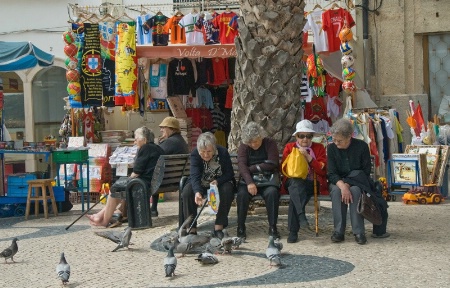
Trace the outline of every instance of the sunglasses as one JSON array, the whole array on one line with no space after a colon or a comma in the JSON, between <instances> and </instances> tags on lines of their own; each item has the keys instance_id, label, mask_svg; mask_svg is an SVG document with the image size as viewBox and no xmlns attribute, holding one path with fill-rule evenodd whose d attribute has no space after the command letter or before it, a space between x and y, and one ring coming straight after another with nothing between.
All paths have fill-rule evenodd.
<instances>
[{"instance_id":1,"label":"sunglasses","mask_svg":"<svg viewBox=\"0 0 450 288\"><path fill-rule=\"evenodd\" d=\"M302 134L298 135L297 133L296 137L300 139L304 139L306 137L307 139L311 139L313 138L313 134L308 134L304 135L306 134Z\"/></svg>"}]
</instances>

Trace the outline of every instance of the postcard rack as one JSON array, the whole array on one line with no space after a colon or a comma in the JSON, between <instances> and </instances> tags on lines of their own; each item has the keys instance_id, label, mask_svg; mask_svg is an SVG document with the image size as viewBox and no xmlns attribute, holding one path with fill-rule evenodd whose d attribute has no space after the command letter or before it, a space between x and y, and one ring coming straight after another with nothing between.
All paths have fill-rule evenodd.
<instances>
[{"instance_id":1,"label":"postcard rack","mask_svg":"<svg viewBox=\"0 0 450 288\"><path fill-rule=\"evenodd\" d=\"M388 178L387 176L388 184L388 193L392 195L402 195L410 190L403 186L411 186L412 188L421 186L420 180L419 167L419 161L414 159L389 159L388 162Z\"/></svg>"}]
</instances>

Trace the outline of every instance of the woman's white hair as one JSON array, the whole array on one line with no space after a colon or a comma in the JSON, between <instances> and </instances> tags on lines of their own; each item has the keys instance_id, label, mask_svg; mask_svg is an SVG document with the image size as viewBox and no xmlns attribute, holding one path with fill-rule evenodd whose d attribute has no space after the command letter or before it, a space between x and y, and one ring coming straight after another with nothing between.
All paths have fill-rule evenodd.
<instances>
[{"instance_id":1,"label":"woman's white hair","mask_svg":"<svg viewBox=\"0 0 450 288\"><path fill-rule=\"evenodd\" d=\"M254 122L248 122L242 129L241 139L243 143L247 145L248 144L253 140L260 138L265 138L266 134L264 130L258 123Z\"/></svg>"},{"instance_id":2,"label":"woman's white hair","mask_svg":"<svg viewBox=\"0 0 450 288\"><path fill-rule=\"evenodd\" d=\"M135 130L134 135L135 133L135 138L144 139L146 139L146 143L153 143L154 141L155 136L153 132L148 128L144 126L141 127Z\"/></svg>"},{"instance_id":3,"label":"woman's white hair","mask_svg":"<svg viewBox=\"0 0 450 288\"><path fill-rule=\"evenodd\" d=\"M197 141L197 149L205 149L209 146L212 146L215 150L216 148L216 139L213 133L209 132L206 132L199 135Z\"/></svg>"}]
</instances>

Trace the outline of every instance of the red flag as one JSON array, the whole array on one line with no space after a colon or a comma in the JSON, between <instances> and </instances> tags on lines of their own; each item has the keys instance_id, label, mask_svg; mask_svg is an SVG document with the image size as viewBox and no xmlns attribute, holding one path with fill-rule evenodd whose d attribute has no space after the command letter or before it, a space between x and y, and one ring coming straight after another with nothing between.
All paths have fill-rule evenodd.
<instances>
[{"instance_id":1,"label":"red flag","mask_svg":"<svg viewBox=\"0 0 450 288\"><path fill-rule=\"evenodd\" d=\"M425 124L423 117L423 115L420 103L419 102L414 112L413 118L416 120L417 125L415 129L416 135L420 135L420 133L422 129L423 126L424 128L424 130L427 131L427 127Z\"/></svg>"}]
</instances>

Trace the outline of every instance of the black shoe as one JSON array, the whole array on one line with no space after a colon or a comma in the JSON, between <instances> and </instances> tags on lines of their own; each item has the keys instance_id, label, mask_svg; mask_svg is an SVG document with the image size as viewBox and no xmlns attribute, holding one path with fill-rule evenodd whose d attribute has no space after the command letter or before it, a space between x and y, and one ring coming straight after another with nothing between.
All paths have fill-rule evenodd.
<instances>
[{"instance_id":1,"label":"black shoe","mask_svg":"<svg viewBox=\"0 0 450 288\"><path fill-rule=\"evenodd\" d=\"M237 237L244 238L246 238L246 230L244 226L244 228L240 227L238 227L237 230Z\"/></svg>"},{"instance_id":2,"label":"black shoe","mask_svg":"<svg viewBox=\"0 0 450 288\"><path fill-rule=\"evenodd\" d=\"M154 217L158 217L158 211L156 210L151 210L151 216Z\"/></svg>"},{"instance_id":3,"label":"black shoe","mask_svg":"<svg viewBox=\"0 0 450 288\"><path fill-rule=\"evenodd\" d=\"M335 243L341 242L345 240L345 238L343 234L340 234L336 232L335 231L331 237L331 241Z\"/></svg>"},{"instance_id":4,"label":"black shoe","mask_svg":"<svg viewBox=\"0 0 450 288\"><path fill-rule=\"evenodd\" d=\"M296 243L298 240L298 233L293 231L290 231L289 235L287 239L287 243Z\"/></svg>"},{"instance_id":5,"label":"black shoe","mask_svg":"<svg viewBox=\"0 0 450 288\"><path fill-rule=\"evenodd\" d=\"M363 245L367 243L367 240L365 235L363 234L358 234L356 235L355 236L355 240L358 244Z\"/></svg>"},{"instance_id":6,"label":"black shoe","mask_svg":"<svg viewBox=\"0 0 450 288\"><path fill-rule=\"evenodd\" d=\"M224 238L224 234L222 230L215 230L213 233L214 237L215 237L221 240Z\"/></svg>"},{"instance_id":7,"label":"black shoe","mask_svg":"<svg viewBox=\"0 0 450 288\"><path fill-rule=\"evenodd\" d=\"M276 226L271 227L269 229L269 233L268 231L269 236L273 236L275 240L276 239L280 239L281 238L279 232L277 230Z\"/></svg>"}]
</instances>

